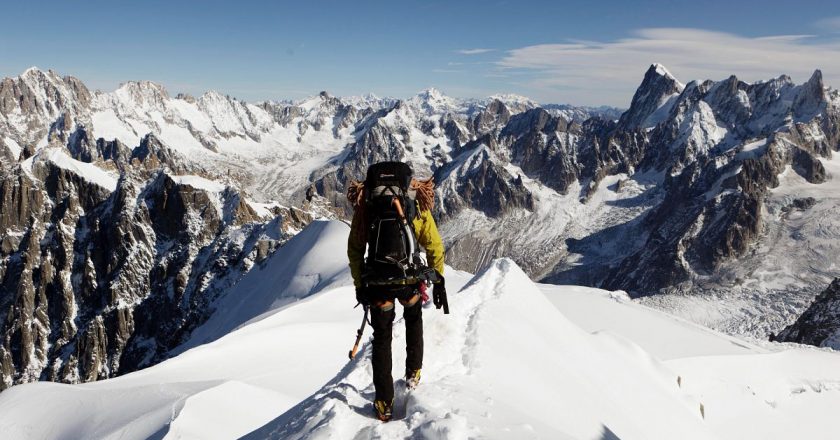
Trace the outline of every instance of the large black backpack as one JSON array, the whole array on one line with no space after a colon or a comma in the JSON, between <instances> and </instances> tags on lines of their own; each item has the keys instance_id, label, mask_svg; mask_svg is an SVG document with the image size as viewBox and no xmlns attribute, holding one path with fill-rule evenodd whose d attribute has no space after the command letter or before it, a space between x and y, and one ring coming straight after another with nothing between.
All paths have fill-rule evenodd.
<instances>
[{"instance_id":1,"label":"large black backpack","mask_svg":"<svg viewBox=\"0 0 840 440\"><path fill-rule=\"evenodd\" d=\"M410 188L412 170L407 164L400 162L381 162L369 166L365 182L365 205L367 222L368 254L365 265L366 278L369 284L392 284L418 277L423 268L420 264L419 249L412 223L417 214L417 210L414 193Z\"/></svg>"}]
</instances>

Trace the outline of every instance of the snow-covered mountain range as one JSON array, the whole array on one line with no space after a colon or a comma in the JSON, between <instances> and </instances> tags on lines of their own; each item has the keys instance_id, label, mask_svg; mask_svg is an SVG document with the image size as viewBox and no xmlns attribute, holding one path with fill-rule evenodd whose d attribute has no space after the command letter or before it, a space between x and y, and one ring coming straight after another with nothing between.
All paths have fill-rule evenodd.
<instances>
[{"instance_id":1,"label":"snow-covered mountain range","mask_svg":"<svg viewBox=\"0 0 840 440\"><path fill-rule=\"evenodd\" d=\"M240 277L316 216L336 217L335 211L313 189L313 175L367 137L399 135L402 148L417 148L417 158L422 158L434 141L448 145L443 129L458 130L459 122L493 104L522 111L536 107L535 102L512 94L484 100L456 100L432 88L406 101L370 96L340 99L324 93L299 102L249 104L211 91L196 99L186 95L171 96L161 85L145 81L125 83L115 92L89 91L79 80L32 68L15 78L5 78L0 85L0 200L0 288L0 331L4 336L0 351L0 389L16 383L41 379L71 382L96 380L159 362L213 311L213 305ZM567 108L557 110L586 119L599 110Z\"/></svg>"},{"instance_id":2,"label":"snow-covered mountain range","mask_svg":"<svg viewBox=\"0 0 840 440\"><path fill-rule=\"evenodd\" d=\"M734 334L767 335L788 326L839 272L834 262L840 254L838 207L840 163L832 158L840 140L840 95L824 85L819 70L801 86L785 76L751 85L732 77L725 80L681 83L661 65L650 66L627 111L538 104L521 96L500 95L481 100L455 99L432 88L406 100L368 96L341 99L324 92L303 101L247 103L212 91L198 97L170 94L160 85L143 81L126 83L114 92L89 91L80 80L34 69L0 83L0 244L0 388L37 379L73 382L94 380L125 373L166 359L214 314L243 278L315 217L341 218L348 214L343 192L349 180L361 178L369 164L383 159L409 161L419 175L434 176L438 186L436 214L452 266L476 273L499 257L509 257L534 280L624 290L637 300Z\"/></svg>"}]
</instances>

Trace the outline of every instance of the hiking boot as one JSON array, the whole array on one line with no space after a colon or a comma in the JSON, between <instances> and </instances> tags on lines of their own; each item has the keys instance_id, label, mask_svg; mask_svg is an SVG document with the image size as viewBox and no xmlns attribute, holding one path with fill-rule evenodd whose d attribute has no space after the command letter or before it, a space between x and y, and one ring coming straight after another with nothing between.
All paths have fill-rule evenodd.
<instances>
[{"instance_id":1,"label":"hiking boot","mask_svg":"<svg viewBox=\"0 0 840 440\"><path fill-rule=\"evenodd\" d=\"M415 370L406 370L406 374L405 379L406 385L409 390L416 388L419 383L421 375L421 369Z\"/></svg>"},{"instance_id":2,"label":"hiking boot","mask_svg":"<svg viewBox=\"0 0 840 440\"><path fill-rule=\"evenodd\" d=\"M380 421L386 422L390 420L392 415L392 411L393 399L390 403L383 400L374 400L374 406L377 416Z\"/></svg>"}]
</instances>

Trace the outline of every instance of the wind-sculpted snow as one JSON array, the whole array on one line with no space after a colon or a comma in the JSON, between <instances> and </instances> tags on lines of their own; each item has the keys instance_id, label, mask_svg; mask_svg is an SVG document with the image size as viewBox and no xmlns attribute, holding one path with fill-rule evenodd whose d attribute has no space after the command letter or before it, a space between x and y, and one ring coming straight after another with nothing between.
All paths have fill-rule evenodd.
<instances>
[{"instance_id":1,"label":"wind-sculpted snow","mask_svg":"<svg viewBox=\"0 0 840 440\"><path fill-rule=\"evenodd\" d=\"M646 438L714 438L703 425L696 402L681 393L675 382L675 374L630 341L608 333L588 334L571 323L545 298L523 272L510 260L498 260L450 298L451 316L428 310L424 319L426 345L422 384L407 396L400 392L395 401L395 421L385 424L373 419L370 357L369 348L339 373L326 387L247 438L442 438L595 438L609 431L621 439ZM395 348L404 343L404 332L395 332ZM644 422L654 412L664 423ZM394 371L405 369L397 356Z\"/></svg>"},{"instance_id":2,"label":"wind-sculpted snow","mask_svg":"<svg viewBox=\"0 0 840 440\"><path fill-rule=\"evenodd\" d=\"M336 251L345 248L347 237L347 226L339 222L315 221L291 239L277 251L250 271L217 302L211 305L213 310L211 318L191 334L191 338L174 352L176 354L205 343L211 342L260 317L317 292L327 290L339 282L346 282L347 261L344 253Z\"/></svg>"}]
</instances>

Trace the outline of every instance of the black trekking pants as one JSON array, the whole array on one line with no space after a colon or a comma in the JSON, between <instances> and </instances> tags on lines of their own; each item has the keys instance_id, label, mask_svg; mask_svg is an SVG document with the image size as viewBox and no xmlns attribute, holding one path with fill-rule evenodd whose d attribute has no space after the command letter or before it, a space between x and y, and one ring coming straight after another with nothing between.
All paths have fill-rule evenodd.
<instances>
[{"instance_id":1,"label":"black trekking pants","mask_svg":"<svg viewBox=\"0 0 840 440\"><path fill-rule=\"evenodd\" d=\"M386 310L375 305L371 307L371 322L373 329L372 356L373 379L376 395L375 399L392 402L394 395L394 385L392 375L392 325L396 314L394 304ZM403 314L406 330L406 370L417 370L422 367L423 349L422 300L418 298L414 305L404 307ZM413 288L410 293L415 293Z\"/></svg>"}]
</instances>

